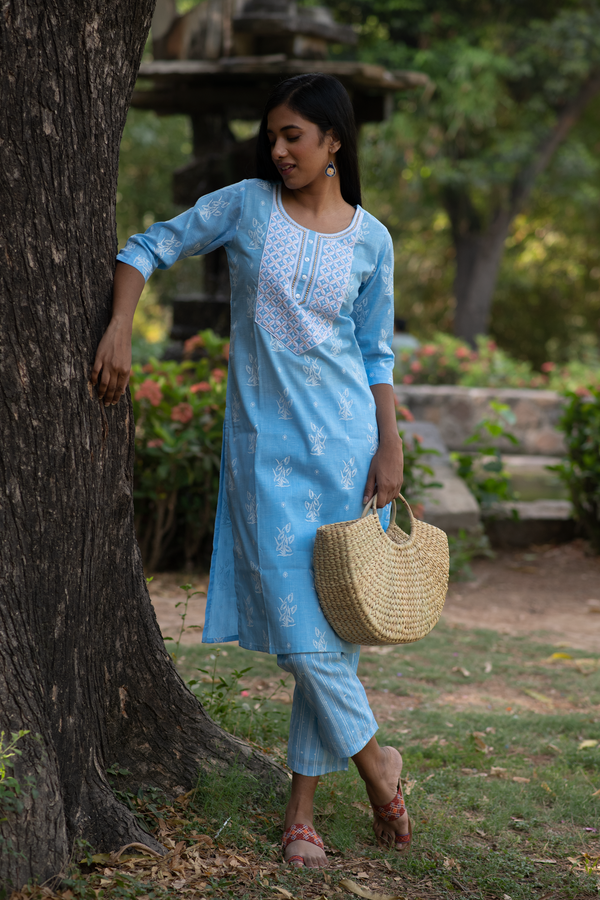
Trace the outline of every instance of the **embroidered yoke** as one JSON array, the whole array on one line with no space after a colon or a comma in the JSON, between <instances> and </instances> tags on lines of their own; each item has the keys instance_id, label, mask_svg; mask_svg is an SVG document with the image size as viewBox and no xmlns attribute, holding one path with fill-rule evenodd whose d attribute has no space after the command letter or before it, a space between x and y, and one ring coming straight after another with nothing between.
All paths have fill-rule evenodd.
<instances>
[{"instance_id":1,"label":"embroidered yoke","mask_svg":"<svg viewBox=\"0 0 600 900\"><path fill-rule=\"evenodd\" d=\"M359 206L350 225L340 233L326 236L295 224L283 207L280 186L253 178L201 198L193 208L168 222L156 223L143 234L132 236L117 258L149 277L155 268L169 268L177 259L226 247L231 285L231 345L219 499L203 642L239 641L241 646L270 653L335 652L353 653L356 648L336 635L322 614L314 586L311 557L318 525L359 517L370 461L378 447L378 433L371 384L392 383L393 355L390 347L393 329L393 249L387 229Z\"/></svg>"}]
</instances>

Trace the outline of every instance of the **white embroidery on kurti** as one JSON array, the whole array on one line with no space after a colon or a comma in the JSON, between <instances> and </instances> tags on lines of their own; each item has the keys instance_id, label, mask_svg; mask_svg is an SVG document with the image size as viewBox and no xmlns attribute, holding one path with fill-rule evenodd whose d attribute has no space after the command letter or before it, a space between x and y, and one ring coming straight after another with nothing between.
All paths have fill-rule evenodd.
<instances>
[{"instance_id":1,"label":"white embroidery on kurti","mask_svg":"<svg viewBox=\"0 0 600 900\"><path fill-rule=\"evenodd\" d=\"M292 467L289 466L290 456L286 456L282 461L276 459L277 464L276 468L273 468L274 480L275 485L279 487L285 487L290 485L288 478L292 471Z\"/></svg>"},{"instance_id":2,"label":"white embroidery on kurti","mask_svg":"<svg viewBox=\"0 0 600 900\"><path fill-rule=\"evenodd\" d=\"M362 223L357 235L356 243L361 245L365 243L366 240L369 235L369 223L367 219L363 219Z\"/></svg>"},{"instance_id":3,"label":"white embroidery on kurti","mask_svg":"<svg viewBox=\"0 0 600 900\"><path fill-rule=\"evenodd\" d=\"M282 627L291 627L295 625L293 616L297 608L296 604L292 606L293 600L293 593L290 593L285 599L279 598L280 607L279 612L279 619Z\"/></svg>"},{"instance_id":4,"label":"white embroidery on kurti","mask_svg":"<svg viewBox=\"0 0 600 900\"><path fill-rule=\"evenodd\" d=\"M272 192L273 188L273 184L270 182L262 180L258 180L257 182L257 186L261 188L263 190L268 192Z\"/></svg>"},{"instance_id":5,"label":"white embroidery on kurti","mask_svg":"<svg viewBox=\"0 0 600 900\"><path fill-rule=\"evenodd\" d=\"M362 214L347 232L340 236L317 236L313 248L309 250L306 244L307 233L283 215L276 200L273 206L260 267L257 293L256 322L297 355L301 355L331 337L333 324L343 302L352 264L357 226Z\"/></svg>"},{"instance_id":6,"label":"white embroidery on kurti","mask_svg":"<svg viewBox=\"0 0 600 900\"><path fill-rule=\"evenodd\" d=\"M278 353L284 351L286 349L283 343L273 336L271 336L270 343L270 349L274 352Z\"/></svg>"},{"instance_id":7,"label":"white embroidery on kurti","mask_svg":"<svg viewBox=\"0 0 600 900\"><path fill-rule=\"evenodd\" d=\"M246 501L245 506L247 513L247 518L246 520L248 524L257 524L257 507L256 496L247 491L247 503Z\"/></svg>"},{"instance_id":8,"label":"white embroidery on kurti","mask_svg":"<svg viewBox=\"0 0 600 900\"><path fill-rule=\"evenodd\" d=\"M330 353L332 357L337 357L341 354L343 345L343 341L339 337L339 328L335 328L333 331L333 335L331 341L331 348Z\"/></svg>"},{"instance_id":9,"label":"white embroidery on kurti","mask_svg":"<svg viewBox=\"0 0 600 900\"><path fill-rule=\"evenodd\" d=\"M380 331L380 339L378 342L378 348L382 354L386 354L389 352L388 337L389 335L387 330L382 328Z\"/></svg>"},{"instance_id":10,"label":"white embroidery on kurti","mask_svg":"<svg viewBox=\"0 0 600 900\"><path fill-rule=\"evenodd\" d=\"M320 517L320 511L322 506L320 499L321 494L317 494L310 489L309 490L309 500L305 501L305 508L307 509L306 520L312 522L317 521Z\"/></svg>"},{"instance_id":11,"label":"white embroidery on kurti","mask_svg":"<svg viewBox=\"0 0 600 900\"><path fill-rule=\"evenodd\" d=\"M348 490L353 489L354 485L353 478L357 475L357 470L354 466L355 462L355 457L351 457L348 462L343 460L343 467L341 471L341 482L343 490Z\"/></svg>"},{"instance_id":12,"label":"white embroidery on kurti","mask_svg":"<svg viewBox=\"0 0 600 900\"><path fill-rule=\"evenodd\" d=\"M247 284L246 287L247 294L246 299L246 316L249 318L253 318L255 313L255 294L253 286L251 284Z\"/></svg>"},{"instance_id":13,"label":"white embroidery on kurti","mask_svg":"<svg viewBox=\"0 0 600 900\"><path fill-rule=\"evenodd\" d=\"M238 422L240 418L241 400L238 392L234 391L232 394L232 422Z\"/></svg>"},{"instance_id":14,"label":"white embroidery on kurti","mask_svg":"<svg viewBox=\"0 0 600 900\"><path fill-rule=\"evenodd\" d=\"M235 490L235 478L238 474L237 463L238 462L237 458L233 458L230 462L228 469L228 482L227 487L229 491Z\"/></svg>"},{"instance_id":15,"label":"white embroidery on kurti","mask_svg":"<svg viewBox=\"0 0 600 900\"><path fill-rule=\"evenodd\" d=\"M152 265L145 257L139 255L134 258L134 265L139 268L143 275L147 277L151 275L153 270Z\"/></svg>"},{"instance_id":16,"label":"white embroidery on kurti","mask_svg":"<svg viewBox=\"0 0 600 900\"><path fill-rule=\"evenodd\" d=\"M316 456L322 456L325 452L325 442L327 438L327 435L323 434L324 425L319 428L316 424L311 423L311 429L313 433L308 435L310 443L312 444L310 454Z\"/></svg>"},{"instance_id":17,"label":"white embroidery on kurti","mask_svg":"<svg viewBox=\"0 0 600 900\"><path fill-rule=\"evenodd\" d=\"M355 302L353 309L353 316L358 327L363 327L366 321L368 314L368 296L363 296Z\"/></svg>"},{"instance_id":18,"label":"white embroidery on kurti","mask_svg":"<svg viewBox=\"0 0 600 900\"><path fill-rule=\"evenodd\" d=\"M249 377L247 383L250 386L255 387L259 385L259 366L258 361L252 354L248 354L249 364L245 367Z\"/></svg>"},{"instance_id":19,"label":"white embroidery on kurti","mask_svg":"<svg viewBox=\"0 0 600 900\"><path fill-rule=\"evenodd\" d=\"M257 437L257 433L252 433L248 435L248 448L247 452L250 454L255 454L256 452Z\"/></svg>"},{"instance_id":20,"label":"white embroidery on kurti","mask_svg":"<svg viewBox=\"0 0 600 900\"><path fill-rule=\"evenodd\" d=\"M200 215L205 222L213 216L218 217L222 215L224 209L229 206L229 201L225 201L220 197L212 199L206 204L200 208Z\"/></svg>"},{"instance_id":21,"label":"white embroidery on kurti","mask_svg":"<svg viewBox=\"0 0 600 900\"><path fill-rule=\"evenodd\" d=\"M353 419L353 415L351 411L354 401L349 396L349 391L347 388L342 392L338 392L339 399L338 403L339 409L339 418L342 420L349 420Z\"/></svg>"},{"instance_id":22,"label":"white embroidery on kurti","mask_svg":"<svg viewBox=\"0 0 600 900\"><path fill-rule=\"evenodd\" d=\"M250 629L254 627L253 616L253 612L254 612L250 594L245 597L244 601L244 605L246 614L247 625Z\"/></svg>"},{"instance_id":23,"label":"white embroidery on kurti","mask_svg":"<svg viewBox=\"0 0 600 900\"><path fill-rule=\"evenodd\" d=\"M321 368L318 363L318 361L305 355L304 360L306 364L302 367L304 372L307 376L305 383L311 386L320 386L321 382Z\"/></svg>"},{"instance_id":24,"label":"white embroidery on kurti","mask_svg":"<svg viewBox=\"0 0 600 900\"><path fill-rule=\"evenodd\" d=\"M235 555L239 559L241 559L243 555L239 536L236 536L234 544L233 551Z\"/></svg>"},{"instance_id":25,"label":"white embroidery on kurti","mask_svg":"<svg viewBox=\"0 0 600 900\"><path fill-rule=\"evenodd\" d=\"M352 371L355 378L359 384L364 384L366 379L366 374L363 365L359 362L352 360L351 365Z\"/></svg>"},{"instance_id":26,"label":"white embroidery on kurti","mask_svg":"<svg viewBox=\"0 0 600 900\"><path fill-rule=\"evenodd\" d=\"M250 561L251 575L254 586L254 592L258 594L262 594L263 592L260 569L253 561Z\"/></svg>"},{"instance_id":27,"label":"white embroidery on kurti","mask_svg":"<svg viewBox=\"0 0 600 900\"><path fill-rule=\"evenodd\" d=\"M291 533L291 523L287 523L282 529L277 526L277 535L275 536L276 548L276 554L280 557L287 557L292 555L293 553L291 546L295 539L295 535Z\"/></svg>"},{"instance_id":28,"label":"white embroidery on kurti","mask_svg":"<svg viewBox=\"0 0 600 900\"><path fill-rule=\"evenodd\" d=\"M383 276L382 276L384 284L386 285L385 295L389 296L393 295L393 269L390 267L384 264L383 268L384 272Z\"/></svg>"},{"instance_id":29,"label":"white embroidery on kurti","mask_svg":"<svg viewBox=\"0 0 600 900\"><path fill-rule=\"evenodd\" d=\"M377 451L379 443L379 439L378 432L371 424L368 424L368 432L367 439L370 445L369 452L371 456L374 456Z\"/></svg>"},{"instance_id":30,"label":"white embroidery on kurti","mask_svg":"<svg viewBox=\"0 0 600 900\"><path fill-rule=\"evenodd\" d=\"M252 223L253 229L248 229L248 234L250 238L249 249L259 249L263 244L268 222L260 222L254 217Z\"/></svg>"},{"instance_id":31,"label":"white embroidery on kurti","mask_svg":"<svg viewBox=\"0 0 600 900\"><path fill-rule=\"evenodd\" d=\"M156 245L156 253L162 257L173 256L175 255L175 248L182 246L182 242L176 239L175 235L170 235L172 236L162 238Z\"/></svg>"},{"instance_id":32,"label":"white embroidery on kurti","mask_svg":"<svg viewBox=\"0 0 600 900\"><path fill-rule=\"evenodd\" d=\"M293 399L289 398L289 389L285 388L283 392L279 392L279 400L277 401L278 407L278 418L280 419L287 420L292 419L291 408L293 404Z\"/></svg>"},{"instance_id":33,"label":"white embroidery on kurti","mask_svg":"<svg viewBox=\"0 0 600 900\"><path fill-rule=\"evenodd\" d=\"M321 632L316 626L315 630L316 640L313 640L313 645L316 651L321 652L325 652L327 649L327 642L325 637L326 633L325 631Z\"/></svg>"}]
</instances>

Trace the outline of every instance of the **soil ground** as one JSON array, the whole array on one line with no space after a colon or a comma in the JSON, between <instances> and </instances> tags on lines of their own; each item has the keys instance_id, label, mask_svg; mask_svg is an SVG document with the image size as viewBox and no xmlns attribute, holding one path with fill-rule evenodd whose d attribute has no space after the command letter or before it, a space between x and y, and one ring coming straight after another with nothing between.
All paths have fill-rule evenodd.
<instances>
[{"instance_id":1,"label":"soil ground","mask_svg":"<svg viewBox=\"0 0 600 900\"><path fill-rule=\"evenodd\" d=\"M474 580L451 584L442 618L445 623L459 625L469 628L486 628L513 636L522 635L548 643L596 652L600 651L600 558L586 555L586 545L579 540L566 545L534 547L527 550L498 552L494 559L475 560L472 565ZM163 634L177 639L180 630L182 606L174 606L186 597L178 585L190 580L196 589L206 591L208 583L208 574L192 576L175 573L162 573L155 576L149 587L152 599ZM190 600L182 644L200 643L206 603L205 594L198 594Z\"/></svg>"}]
</instances>

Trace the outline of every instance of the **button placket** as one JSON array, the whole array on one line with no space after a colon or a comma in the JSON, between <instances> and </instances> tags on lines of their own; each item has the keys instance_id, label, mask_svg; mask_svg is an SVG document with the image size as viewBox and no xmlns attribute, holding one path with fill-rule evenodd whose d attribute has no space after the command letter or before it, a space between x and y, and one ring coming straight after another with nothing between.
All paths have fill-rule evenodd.
<instances>
[{"instance_id":1,"label":"button placket","mask_svg":"<svg viewBox=\"0 0 600 900\"><path fill-rule=\"evenodd\" d=\"M305 250L304 246L302 249L306 254L302 259L300 279L300 284L296 283L296 288L295 299L300 303L297 305L304 305L307 300L307 289L310 288L309 275L312 262L311 253L314 253L314 238L308 238ZM304 292L304 298L302 295Z\"/></svg>"}]
</instances>

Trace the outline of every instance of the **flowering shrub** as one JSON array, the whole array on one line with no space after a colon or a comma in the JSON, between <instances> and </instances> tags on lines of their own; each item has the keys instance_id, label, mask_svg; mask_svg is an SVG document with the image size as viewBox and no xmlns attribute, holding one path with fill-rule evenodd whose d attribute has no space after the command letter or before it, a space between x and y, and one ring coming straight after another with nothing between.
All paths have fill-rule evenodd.
<instances>
[{"instance_id":1,"label":"flowering shrub","mask_svg":"<svg viewBox=\"0 0 600 900\"><path fill-rule=\"evenodd\" d=\"M164 565L189 565L201 551L209 551L217 502L227 376L229 343L206 330L186 343L184 362L150 360L146 365L135 365L132 370L131 389L136 426L136 452L134 472L134 489L137 533L146 567L152 571ZM195 352L203 354L196 361L190 358Z\"/></svg>"},{"instance_id":2,"label":"flowering shrub","mask_svg":"<svg viewBox=\"0 0 600 900\"><path fill-rule=\"evenodd\" d=\"M476 351L461 340L450 335L439 333L432 342L398 355L396 365L396 382L405 384L458 385L469 387L510 387L560 390L575 390L591 383L600 385L600 357L596 351L588 350L578 359L562 365L547 361L541 367L542 372L536 372L530 363L514 359L499 348L494 342L482 337L478 338Z\"/></svg>"}]
</instances>

